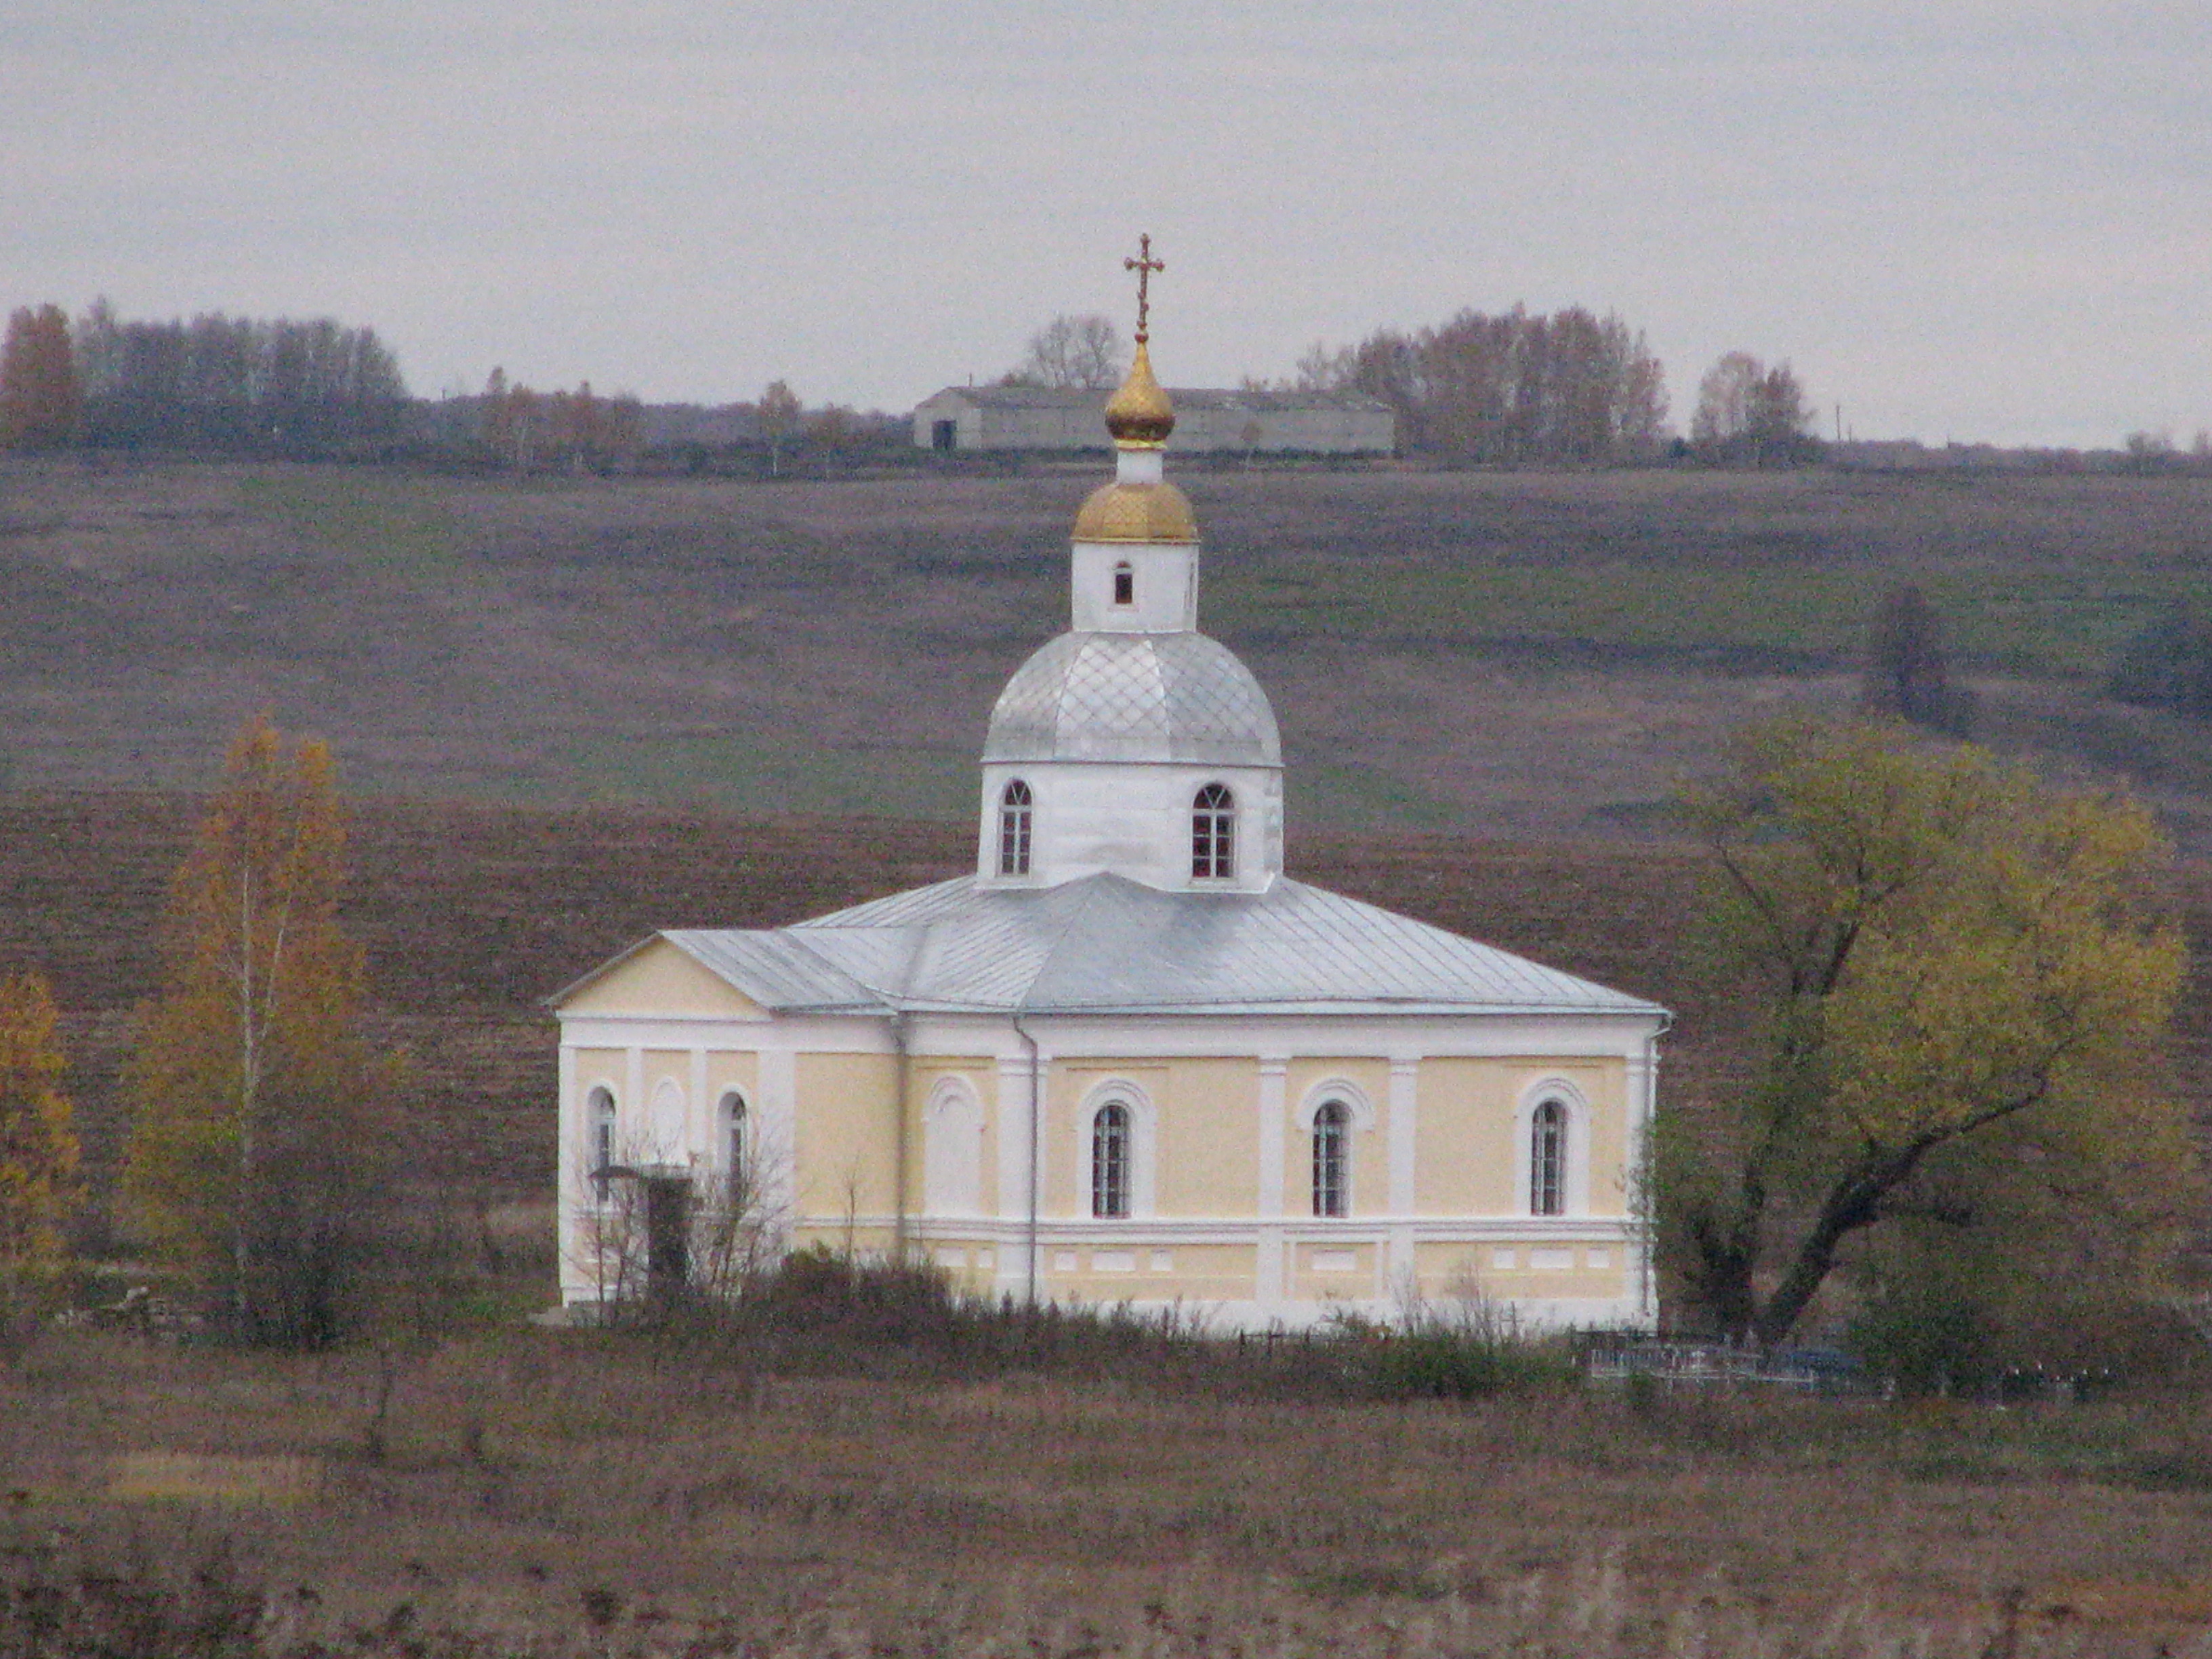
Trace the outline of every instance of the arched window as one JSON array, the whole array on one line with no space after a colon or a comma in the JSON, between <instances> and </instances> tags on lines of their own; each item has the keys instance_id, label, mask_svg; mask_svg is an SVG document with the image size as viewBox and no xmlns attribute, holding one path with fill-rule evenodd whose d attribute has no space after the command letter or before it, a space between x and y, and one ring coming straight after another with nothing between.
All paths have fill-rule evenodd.
<instances>
[{"instance_id":1,"label":"arched window","mask_svg":"<svg viewBox=\"0 0 2212 1659\"><path fill-rule=\"evenodd\" d=\"M1312 1135L1312 1212L1316 1217L1340 1218L1349 1214L1348 1165L1349 1108L1341 1101L1328 1100L1315 1111Z\"/></svg>"},{"instance_id":2,"label":"arched window","mask_svg":"<svg viewBox=\"0 0 2212 1659\"><path fill-rule=\"evenodd\" d=\"M595 1194L604 1202L610 1188L607 1173L614 1167L617 1110L615 1099L611 1091L601 1085L592 1090L587 1099L587 1159Z\"/></svg>"},{"instance_id":3,"label":"arched window","mask_svg":"<svg viewBox=\"0 0 2212 1659\"><path fill-rule=\"evenodd\" d=\"M749 1126L746 1105L741 1095L732 1090L722 1097L719 1110L726 1185L732 1200L741 1202L750 1194L752 1170L748 1138Z\"/></svg>"},{"instance_id":4,"label":"arched window","mask_svg":"<svg viewBox=\"0 0 2212 1659\"><path fill-rule=\"evenodd\" d=\"M1208 879L1229 878L1235 874L1235 805L1232 793L1223 784L1211 782L1198 792L1193 802L1193 877Z\"/></svg>"},{"instance_id":5,"label":"arched window","mask_svg":"<svg viewBox=\"0 0 2212 1659\"><path fill-rule=\"evenodd\" d=\"M1113 577L1113 602L1117 606L1130 606L1134 605L1134 578L1133 567L1127 560L1116 564Z\"/></svg>"},{"instance_id":6,"label":"arched window","mask_svg":"<svg viewBox=\"0 0 2212 1659\"><path fill-rule=\"evenodd\" d=\"M1531 1118L1530 1207L1533 1215L1554 1216L1565 1213L1568 1120L1566 1107L1559 1100L1548 1098L1537 1106Z\"/></svg>"},{"instance_id":7,"label":"arched window","mask_svg":"<svg viewBox=\"0 0 2212 1659\"><path fill-rule=\"evenodd\" d=\"M1092 1214L1097 1218L1126 1218L1131 1211L1131 1112L1126 1103L1110 1100L1097 1109L1092 1123L1091 1191Z\"/></svg>"},{"instance_id":8,"label":"arched window","mask_svg":"<svg viewBox=\"0 0 2212 1659\"><path fill-rule=\"evenodd\" d=\"M1000 817L999 873L1003 876L1025 876L1030 872L1033 797L1028 784L1018 778L1009 782L1002 792Z\"/></svg>"}]
</instances>

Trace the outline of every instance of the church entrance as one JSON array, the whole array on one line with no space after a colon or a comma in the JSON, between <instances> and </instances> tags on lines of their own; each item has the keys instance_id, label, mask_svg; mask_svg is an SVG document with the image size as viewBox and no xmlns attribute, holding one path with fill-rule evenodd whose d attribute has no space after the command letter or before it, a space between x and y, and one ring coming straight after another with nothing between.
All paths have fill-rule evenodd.
<instances>
[{"instance_id":1,"label":"church entrance","mask_svg":"<svg viewBox=\"0 0 2212 1659\"><path fill-rule=\"evenodd\" d=\"M644 1176L641 1182L645 1204L645 1228L648 1296L659 1301L679 1295L689 1279L691 1187L689 1175Z\"/></svg>"}]
</instances>

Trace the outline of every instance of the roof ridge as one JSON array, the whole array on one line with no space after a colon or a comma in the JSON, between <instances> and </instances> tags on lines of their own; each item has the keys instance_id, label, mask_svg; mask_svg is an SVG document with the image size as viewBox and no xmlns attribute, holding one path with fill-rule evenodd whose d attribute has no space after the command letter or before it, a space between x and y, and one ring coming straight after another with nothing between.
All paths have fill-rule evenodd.
<instances>
[{"instance_id":1,"label":"roof ridge","mask_svg":"<svg viewBox=\"0 0 2212 1659\"><path fill-rule=\"evenodd\" d=\"M975 881L972 871L913 888L905 888L785 925L781 928L728 931L791 932L835 927L878 927L889 925L877 922L857 923L848 919L895 902L910 902L921 896Z\"/></svg>"},{"instance_id":2,"label":"roof ridge","mask_svg":"<svg viewBox=\"0 0 2212 1659\"><path fill-rule=\"evenodd\" d=\"M1066 916L1053 935L1049 945L1040 955L1038 965L1027 981L1015 1004L1017 1013L1030 1012L1033 1006L1030 1000L1036 988L1053 969L1057 955L1077 924L1097 901L1103 883L1109 880L1127 880L1109 872L1097 872L1090 876L1079 878L1076 884L1085 888L1079 902L1070 908Z\"/></svg>"}]
</instances>

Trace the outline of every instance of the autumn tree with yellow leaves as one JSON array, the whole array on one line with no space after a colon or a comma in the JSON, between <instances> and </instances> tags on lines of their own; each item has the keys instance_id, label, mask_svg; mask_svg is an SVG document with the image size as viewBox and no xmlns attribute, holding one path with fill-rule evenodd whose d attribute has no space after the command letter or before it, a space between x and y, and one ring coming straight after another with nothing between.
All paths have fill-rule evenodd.
<instances>
[{"instance_id":1,"label":"autumn tree with yellow leaves","mask_svg":"<svg viewBox=\"0 0 2212 1659\"><path fill-rule=\"evenodd\" d=\"M33 974L0 978L0 1325L11 1331L40 1299L43 1288L65 1258L64 1224L81 1198L78 1142L73 1129L70 1103L58 1085L65 1061L57 1039L58 1012L46 981Z\"/></svg>"},{"instance_id":2,"label":"autumn tree with yellow leaves","mask_svg":"<svg viewBox=\"0 0 2212 1659\"><path fill-rule=\"evenodd\" d=\"M1725 776L1688 793L1684 805L1711 854L1712 930L1757 1061L1747 1073L1662 1112L1653 1159L1653 1206L1665 1260L1721 1329L1767 1344L1784 1339L1845 1257L1929 1230L2008 1247L1982 1255L2053 1262L2054 1241L2142 1268L2185 1213L2191 1142L2185 1112L2159 1083L2164 1034L2185 969L2185 947L2156 891L2167 848L2148 810L2124 796L2057 792L1975 746L1929 747L1896 726L1789 723L1753 729L1739 738Z\"/></svg>"},{"instance_id":3,"label":"autumn tree with yellow leaves","mask_svg":"<svg viewBox=\"0 0 2212 1659\"><path fill-rule=\"evenodd\" d=\"M76 441L82 410L82 388L75 360L69 321L59 307L50 304L34 309L25 307L12 313L0 345L0 447L57 448Z\"/></svg>"},{"instance_id":4,"label":"autumn tree with yellow leaves","mask_svg":"<svg viewBox=\"0 0 2212 1659\"><path fill-rule=\"evenodd\" d=\"M338 921L345 842L329 749L318 738L289 742L264 717L251 721L231 744L217 797L171 888L163 936L164 972L161 994L144 1007L125 1080L133 1115L122 1186L127 1217L169 1260L197 1274L250 1337L297 1343L327 1341L343 1330L359 1273L374 1247L386 1171L379 1109L391 1080L359 1033L364 957Z\"/></svg>"}]
</instances>

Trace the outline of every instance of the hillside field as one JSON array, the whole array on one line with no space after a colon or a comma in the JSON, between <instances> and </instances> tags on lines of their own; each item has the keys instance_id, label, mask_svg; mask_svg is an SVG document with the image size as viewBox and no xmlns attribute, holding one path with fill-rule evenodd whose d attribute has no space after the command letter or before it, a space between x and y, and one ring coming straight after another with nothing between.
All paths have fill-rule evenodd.
<instances>
[{"instance_id":1,"label":"hillside field","mask_svg":"<svg viewBox=\"0 0 2212 1659\"><path fill-rule=\"evenodd\" d=\"M740 812L962 817L990 702L1021 659L1066 623L1066 532L1105 463L771 482L495 477L112 459L0 462L0 787L200 787L225 737L254 708L332 738L355 791L561 806L601 800L681 803ZM2212 600L2212 477L1796 472L1434 472L1182 467L1207 545L1201 623L1248 659L1273 696L1286 740L1293 830L1408 829L1520 838L1643 832L1675 778L1707 763L1722 732L1760 713L1850 706L1869 617L1889 582L1918 580L1949 623L1955 668L1979 694L1984 735L2066 772L2147 787L2192 845L2212 821L2212 758L2194 727L2109 702L2100 690L2114 650L2172 599Z\"/></svg>"},{"instance_id":2,"label":"hillside field","mask_svg":"<svg viewBox=\"0 0 2212 1659\"><path fill-rule=\"evenodd\" d=\"M896 1350L830 1371L788 1355L503 1326L285 1357L171 1346L107 1332L58 1332L0 1363L0 1647L49 1606L27 1583L122 1609L240 1607L303 1653L494 1655L1285 1655L2127 1656L2212 1652L2212 1425L2202 1391L2017 1410L1551 1391L1458 1404L1296 1401L1190 1385L1173 1353L1091 1376L905 1369ZM543 1225L552 1183L555 1031L542 1000L653 927L773 925L963 871L971 863L974 759L992 696L1025 653L1064 623L1065 529L1097 467L768 483L480 479L280 468L0 462L0 971L37 969L56 986L95 1191L112 1180L124 1129L116 1081L137 1002L154 988L161 904L231 732L253 709L334 740L350 817L349 925L368 948L374 1035L407 1050L414 1178ZM1920 579L1948 617L1990 738L2063 775L2146 790L2184 846L2172 890L2200 957L2212 935L2212 761L2197 729L2110 703L2099 689L2112 650L2170 598L2212 595L2212 481L2177 478L1224 471L1184 477L1210 540L1204 616L1269 687L1290 750L1291 872L1668 1003L1662 1090L1694 1095L1729 1073L1735 1041L1695 970L1698 863L1653 809L1748 715L1850 706L1866 617L1890 579ZM2212 990L2193 976L2176 1037L2176 1087L2212 1102Z\"/></svg>"}]
</instances>

